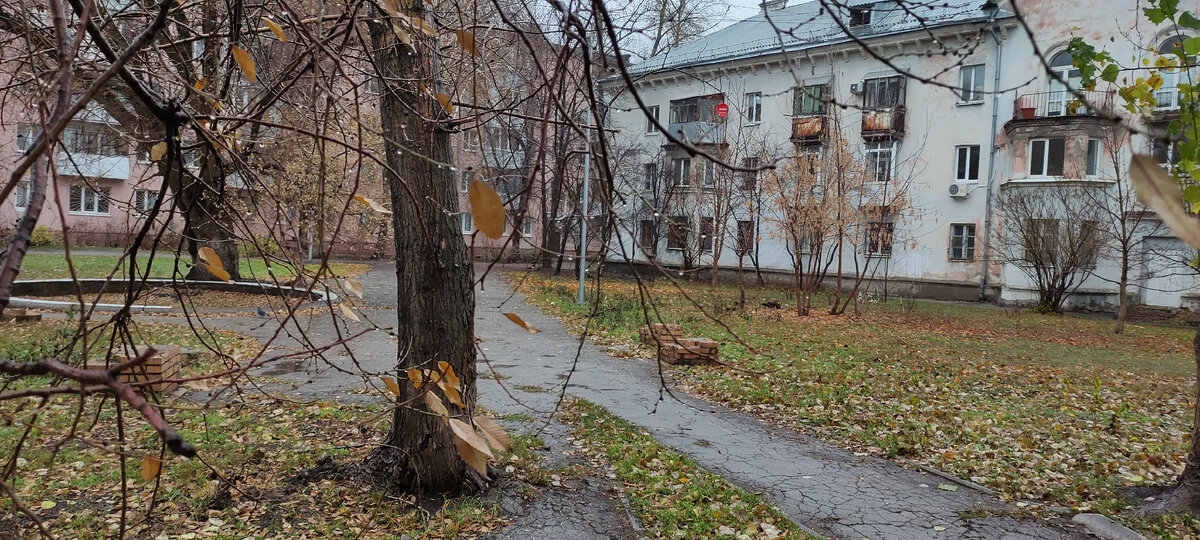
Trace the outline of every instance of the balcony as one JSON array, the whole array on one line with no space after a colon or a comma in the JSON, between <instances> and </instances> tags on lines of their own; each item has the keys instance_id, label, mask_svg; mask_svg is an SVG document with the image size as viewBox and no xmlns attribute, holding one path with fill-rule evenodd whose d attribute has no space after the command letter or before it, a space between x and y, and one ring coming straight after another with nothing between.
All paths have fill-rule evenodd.
<instances>
[{"instance_id":1,"label":"balcony","mask_svg":"<svg viewBox=\"0 0 1200 540\"><path fill-rule=\"evenodd\" d=\"M693 144L718 144L724 142L725 134L725 127L723 122L699 121L694 122L674 123L669 124L668 129L671 134Z\"/></svg>"},{"instance_id":2,"label":"balcony","mask_svg":"<svg viewBox=\"0 0 1200 540\"><path fill-rule=\"evenodd\" d=\"M861 131L864 138L885 137L894 137L903 135L905 124L905 111L903 107L894 107L894 108L874 110L863 110Z\"/></svg>"},{"instance_id":3,"label":"balcony","mask_svg":"<svg viewBox=\"0 0 1200 540\"><path fill-rule=\"evenodd\" d=\"M1077 92L1065 90L1057 91L1021 95L1016 98L1014 106L1014 119L1031 119L1078 116L1097 116L1101 114L1113 114L1113 91L1085 91Z\"/></svg>"},{"instance_id":4,"label":"balcony","mask_svg":"<svg viewBox=\"0 0 1200 540\"><path fill-rule=\"evenodd\" d=\"M826 136L827 130L827 118L821 115L793 117L791 140L797 144L820 144Z\"/></svg>"},{"instance_id":5,"label":"balcony","mask_svg":"<svg viewBox=\"0 0 1200 540\"><path fill-rule=\"evenodd\" d=\"M55 158L60 174L90 178L125 180L130 180L130 157L126 155L104 155L76 152L69 154L58 152Z\"/></svg>"}]
</instances>

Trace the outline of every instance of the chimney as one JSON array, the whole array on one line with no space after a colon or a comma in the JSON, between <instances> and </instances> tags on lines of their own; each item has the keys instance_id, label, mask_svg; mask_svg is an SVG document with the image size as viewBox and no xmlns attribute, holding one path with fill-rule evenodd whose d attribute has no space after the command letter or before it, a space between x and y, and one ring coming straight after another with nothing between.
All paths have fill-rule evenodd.
<instances>
[{"instance_id":1,"label":"chimney","mask_svg":"<svg viewBox=\"0 0 1200 540\"><path fill-rule=\"evenodd\" d=\"M787 7L787 0L763 0L760 5L764 14L771 12L776 12L782 10Z\"/></svg>"}]
</instances>

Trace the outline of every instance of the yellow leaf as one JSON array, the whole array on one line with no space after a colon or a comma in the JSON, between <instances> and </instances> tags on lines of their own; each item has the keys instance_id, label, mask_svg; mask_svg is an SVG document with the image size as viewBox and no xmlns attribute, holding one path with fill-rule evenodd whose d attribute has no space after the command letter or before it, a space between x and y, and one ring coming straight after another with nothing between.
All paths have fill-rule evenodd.
<instances>
[{"instance_id":1,"label":"yellow leaf","mask_svg":"<svg viewBox=\"0 0 1200 540\"><path fill-rule=\"evenodd\" d=\"M473 448L489 458L495 457L488 448L487 444L471 426L465 422L456 418L450 418L449 423L456 437L468 443Z\"/></svg>"},{"instance_id":2,"label":"yellow leaf","mask_svg":"<svg viewBox=\"0 0 1200 540\"><path fill-rule=\"evenodd\" d=\"M389 377L383 377L382 379L387 387L394 395L399 396L400 394L400 389L397 383L393 378Z\"/></svg>"},{"instance_id":3,"label":"yellow leaf","mask_svg":"<svg viewBox=\"0 0 1200 540\"><path fill-rule=\"evenodd\" d=\"M439 103L445 111L449 114L453 114L453 105L451 97L449 95L442 93L437 93L435 96Z\"/></svg>"},{"instance_id":4,"label":"yellow leaf","mask_svg":"<svg viewBox=\"0 0 1200 540\"><path fill-rule=\"evenodd\" d=\"M419 387L422 383L422 376L421 371L416 368L409 368L407 371L408 378L412 383L414 387Z\"/></svg>"},{"instance_id":5,"label":"yellow leaf","mask_svg":"<svg viewBox=\"0 0 1200 540\"><path fill-rule=\"evenodd\" d=\"M229 283L233 283L231 275L220 266L216 266L206 263L202 263L205 269L217 279Z\"/></svg>"},{"instance_id":6,"label":"yellow leaf","mask_svg":"<svg viewBox=\"0 0 1200 540\"><path fill-rule=\"evenodd\" d=\"M412 40L411 35L397 24L393 23L392 25L392 29L397 38L403 43L408 46L412 47Z\"/></svg>"},{"instance_id":7,"label":"yellow leaf","mask_svg":"<svg viewBox=\"0 0 1200 540\"><path fill-rule=\"evenodd\" d=\"M514 313L503 313L507 318L516 324L520 326L526 330L530 333L539 333L541 329L539 329L523 320L523 319Z\"/></svg>"},{"instance_id":8,"label":"yellow leaf","mask_svg":"<svg viewBox=\"0 0 1200 540\"><path fill-rule=\"evenodd\" d=\"M345 302L339 305L339 306L344 317L351 319L357 322L362 322L359 318L353 311Z\"/></svg>"},{"instance_id":9,"label":"yellow leaf","mask_svg":"<svg viewBox=\"0 0 1200 540\"><path fill-rule=\"evenodd\" d=\"M455 33L459 45L467 52L478 57L479 54L475 42L475 37L472 32L465 30L457 30Z\"/></svg>"},{"instance_id":10,"label":"yellow leaf","mask_svg":"<svg viewBox=\"0 0 1200 540\"><path fill-rule=\"evenodd\" d=\"M168 148L168 145L166 141L161 141L152 146L150 150L150 157L151 161L157 161L163 158L167 152Z\"/></svg>"},{"instance_id":11,"label":"yellow leaf","mask_svg":"<svg viewBox=\"0 0 1200 540\"><path fill-rule=\"evenodd\" d=\"M217 253L211 247L203 246L198 249L198 255L201 260L211 266L219 267L223 267L222 261Z\"/></svg>"},{"instance_id":12,"label":"yellow leaf","mask_svg":"<svg viewBox=\"0 0 1200 540\"><path fill-rule=\"evenodd\" d=\"M146 481L152 480L160 475L162 463L160 458L156 456L148 455L143 458L141 465L141 477Z\"/></svg>"},{"instance_id":13,"label":"yellow leaf","mask_svg":"<svg viewBox=\"0 0 1200 540\"><path fill-rule=\"evenodd\" d=\"M1147 206L1159 214L1163 221L1176 236L1194 248L1200 249L1200 220L1186 212L1180 203L1184 200L1179 182L1160 166L1154 158L1143 155L1135 155L1131 163L1130 175L1138 198Z\"/></svg>"},{"instance_id":14,"label":"yellow leaf","mask_svg":"<svg viewBox=\"0 0 1200 540\"><path fill-rule=\"evenodd\" d=\"M256 78L255 63L250 57L247 51L237 46L232 46L232 54L234 58L247 80L251 82L255 82Z\"/></svg>"},{"instance_id":15,"label":"yellow leaf","mask_svg":"<svg viewBox=\"0 0 1200 540\"><path fill-rule=\"evenodd\" d=\"M431 391L425 393L425 401L428 409L432 412L448 420L449 418L449 412L438 397Z\"/></svg>"},{"instance_id":16,"label":"yellow leaf","mask_svg":"<svg viewBox=\"0 0 1200 540\"><path fill-rule=\"evenodd\" d=\"M350 292L360 298L363 298L363 291L361 283L355 280L348 278L344 280L345 288Z\"/></svg>"},{"instance_id":17,"label":"yellow leaf","mask_svg":"<svg viewBox=\"0 0 1200 540\"><path fill-rule=\"evenodd\" d=\"M202 91L206 87L207 83L207 78L201 78L194 83L193 87L197 92Z\"/></svg>"},{"instance_id":18,"label":"yellow leaf","mask_svg":"<svg viewBox=\"0 0 1200 540\"><path fill-rule=\"evenodd\" d=\"M466 408L465 404L461 399L461 395L458 389L442 381L438 381L437 383L450 402L455 405L462 408Z\"/></svg>"},{"instance_id":19,"label":"yellow leaf","mask_svg":"<svg viewBox=\"0 0 1200 540\"><path fill-rule=\"evenodd\" d=\"M493 240L498 239L503 235L506 214L501 200L496 191L481 180L475 180L469 188L469 199L474 224L477 229Z\"/></svg>"},{"instance_id":20,"label":"yellow leaf","mask_svg":"<svg viewBox=\"0 0 1200 540\"><path fill-rule=\"evenodd\" d=\"M288 40L281 26L268 18L264 17L263 16L262 21L280 41L287 42Z\"/></svg>"},{"instance_id":21,"label":"yellow leaf","mask_svg":"<svg viewBox=\"0 0 1200 540\"><path fill-rule=\"evenodd\" d=\"M353 197L355 200L377 212L385 214L391 214L392 212L377 202L364 196L355 194Z\"/></svg>"},{"instance_id":22,"label":"yellow leaf","mask_svg":"<svg viewBox=\"0 0 1200 540\"><path fill-rule=\"evenodd\" d=\"M456 375L451 365L444 361L439 361L438 366L442 374L442 378L440 380L448 384L456 390L461 390L461 383L459 379Z\"/></svg>"},{"instance_id":23,"label":"yellow leaf","mask_svg":"<svg viewBox=\"0 0 1200 540\"><path fill-rule=\"evenodd\" d=\"M40 508L46 510L56 507L56 502L47 500L40 503ZM482 473L486 475L486 472Z\"/></svg>"},{"instance_id":24,"label":"yellow leaf","mask_svg":"<svg viewBox=\"0 0 1200 540\"><path fill-rule=\"evenodd\" d=\"M472 421L478 426L492 448L498 451L505 451L512 447L512 441L503 428L490 419L485 417L474 417Z\"/></svg>"},{"instance_id":25,"label":"yellow leaf","mask_svg":"<svg viewBox=\"0 0 1200 540\"><path fill-rule=\"evenodd\" d=\"M469 443L456 437L454 440L457 452L466 464L483 476L487 476L487 457L473 448Z\"/></svg>"}]
</instances>

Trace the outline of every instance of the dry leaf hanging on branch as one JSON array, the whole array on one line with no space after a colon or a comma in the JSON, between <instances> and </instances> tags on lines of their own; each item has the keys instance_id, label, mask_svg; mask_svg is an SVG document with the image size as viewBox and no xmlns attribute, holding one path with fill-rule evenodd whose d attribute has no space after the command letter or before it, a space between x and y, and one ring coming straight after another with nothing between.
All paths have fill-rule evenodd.
<instances>
[{"instance_id":1,"label":"dry leaf hanging on branch","mask_svg":"<svg viewBox=\"0 0 1200 540\"><path fill-rule=\"evenodd\" d=\"M503 234L506 215L502 201L494 189L481 180L475 180L469 187L469 199L473 221L477 229L490 239L499 239Z\"/></svg>"},{"instance_id":2,"label":"dry leaf hanging on branch","mask_svg":"<svg viewBox=\"0 0 1200 540\"><path fill-rule=\"evenodd\" d=\"M247 80L251 82L256 82L256 72L255 63L247 51L237 46L232 46L232 54L236 62Z\"/></svg>"},{"instance_id":3,"label":"dry leaf hanging on branch","mask_svg":"<svg viewBox=\"0 0 1200 540\"><path fill-rule=\"evenodd\" d=\"M1200 249L1200 220L1195 216L1187 212L1184 206L1184 199L1179 182L1165 170L1154 158L1143 155L1135 155L1131 163L1130 173L1136 193L1143 204L1153 209L1176 236L1194 248Z\"/></svg>"}]
</instances>

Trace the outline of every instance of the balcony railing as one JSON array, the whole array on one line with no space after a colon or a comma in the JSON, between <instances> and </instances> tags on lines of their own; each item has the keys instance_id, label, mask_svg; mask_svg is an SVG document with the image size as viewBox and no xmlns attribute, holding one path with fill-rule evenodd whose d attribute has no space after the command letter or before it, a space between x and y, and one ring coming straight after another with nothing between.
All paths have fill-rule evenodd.
<instances>
[{"instance_id":1,"label":"balcony railing","mask_svg":"<svg viewBox=\"0 0 1200 540\"><path fill-rule=\"evenodd\" d=\"M670 133L691 143L704 144L716 144L724 141L725 131L723 123L715 122L696 121L694 122L672 123L668 126Z\"/></svg>"},{"instance_id":2,"label":"balcony railing","mask_svg":"<svg viewBox=\"0 0 1200 540\"><path fill-rule=\"evenodd\" d=\"M130 180L130 155L107 155L91 154L75 152L69 155L60 152L55 155L60 174L90 178L101 178L123 180Z\"/></svg>"},{"instance_id":3,"label":"balcony railing","mask_svg":"<svg viewBox=\"0 0 1200 540\"><path fill-rule=\"evenodd\" d=\"M864 137L887 136L894 136L901 135L905 128L905 111L903 107L894 107L894 108L875 110L863 110L861 132Z\"/></svg>"},{"instance_id":4,"label":"balcony railing","mask_svg":"<svg viewBox=\"0 0 1200 540\"><path fill-rule=\"evenodd\" d=\"M827 118L822 115L813 115L809 116L802 116L793 118L791 139L797 143L819 143L825 138L827 131Z\"/></svg>"},{"instance_id":5,"label":"balcony railing","mask_svg":"<svg viewBox=\"0 0 1200 540\"><path fill-rule=\"evenodd\" d=\"M1102 112L1111 114L1113 110L1113 91L1086 91L1078 92L1066 90L1022 95L1016 98L1014 106L1014 119L1023 119L1072 116L1095 116Z\"/></svg>"}]
</instances>

